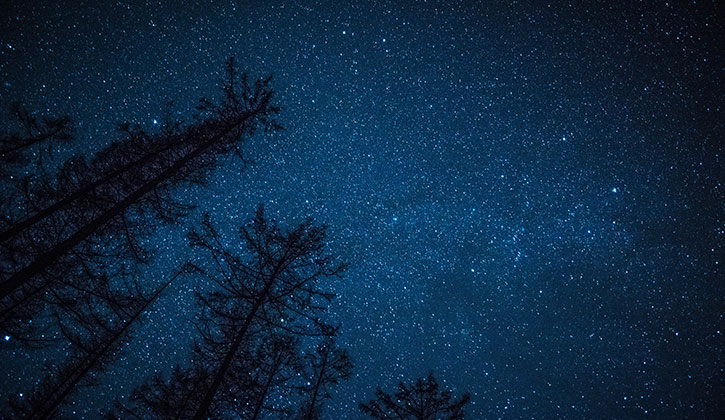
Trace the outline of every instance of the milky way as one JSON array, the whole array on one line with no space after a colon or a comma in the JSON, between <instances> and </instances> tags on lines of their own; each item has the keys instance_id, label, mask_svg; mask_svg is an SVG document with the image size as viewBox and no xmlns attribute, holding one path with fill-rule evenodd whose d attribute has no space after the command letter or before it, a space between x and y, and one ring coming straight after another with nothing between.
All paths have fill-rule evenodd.
<instances>
[{"instance_id":1,"label":"milky way","mask_svg":"<svg viewBox=\"0 0 725 420\"><path fill-rule=\"evenodd\" d=\"M329 316L342 323L339 345L349 348L355 363L354 377L336 388L326 407L326 418L362 418L356 404L382 388L432 372L451 389L472 392L469 418L712 417L725 396L723 242L725 234L723 79L723 24L712 1L681 5L656 2L585 2L581 5L477 2L222 2L176 5L147 2L110 2L105 6L60 1L6 3L0 36L1 106L21 99L44 113L72 115L79 137L73 152L87 155L113 140L116 122L129 121L154 131L167 110L188 122L200 96L216 96L224 60L232 55L251 76L272 74L285 131L252 139L245 147L250 165L231 159L209 177L208 186L178 192L179 197L200 206L188 219L198 220L202 211L234 230L262 201L277 220L295 222L308 215L329 225L332 250L351 265L346 277L330 286L338 294ZM170 358L182 360L192 334L193 284L187 281L161 301L93 395L92 407L72 407L89 418L151 371L168 369ZM147 242L157 252L149 277L169 271L187 257L183 226L163 228ZM13 369L3 371L3 394L13 392L41 369L38 353L15 352Z\"/></svg>"}]
</instances>

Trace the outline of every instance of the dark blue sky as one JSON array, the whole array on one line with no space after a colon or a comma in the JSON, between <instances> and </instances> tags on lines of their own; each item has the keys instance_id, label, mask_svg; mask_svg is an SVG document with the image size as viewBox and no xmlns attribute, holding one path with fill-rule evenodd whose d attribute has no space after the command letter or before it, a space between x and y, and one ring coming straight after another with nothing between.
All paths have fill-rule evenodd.
<instances>
[{"instance_id":1,"label":"dark blue sky","mask_svg":"<svg viewBox=\"0 0 725 420\"><path fill-rule=\"evenodd\" d=\"M279 2L125 2L29 2L4 2L0 36L1 105L21 98L43 113L72 115L80 136L75 152L89 154L111 141L116 122L133 121L151 129L163 118L164 103L174 100L173 112L188 120L199 97L216 95L224 61L232 54L252 76L273 74L285 132L252 140L245 150L256 163L245 171L232 159L210 177L209 187L180 193L202 211L231 228L250 217L255 206L263 201L278 220L294 222L307 215L330 225L333 250L352 265L345 280L331 286L339 295L330 312L343 325L339 344L349 348L356 365L353 378L338 387L327 407L328 418L358 418L357 401L371 397L375 388L434 372L445 385L474 394L468 412L471 418L571 417L712 416L725 395L723 241L725 237L723 78L723 20L714 1L685 5L663 2L586 2L572 5L519 2ZM190 283L170 293L124 353L111 378L95 394L100 399L129 391L128 384L156 369L166 369L171 355L183 352L191 334ZM187 254L182 228L162 230L148 242L159 249L150 276L172 267ZM27 370L5 371L6 380L17 381Z\"/></svg>"}]
</instances>

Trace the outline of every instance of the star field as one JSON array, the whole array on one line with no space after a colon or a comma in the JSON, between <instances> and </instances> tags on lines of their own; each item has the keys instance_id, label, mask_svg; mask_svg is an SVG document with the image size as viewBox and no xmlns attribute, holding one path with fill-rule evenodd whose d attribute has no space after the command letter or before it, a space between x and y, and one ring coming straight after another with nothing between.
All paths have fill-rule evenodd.
<instances>
[{"instance_id":1,"label":"star field","mask_svg":"<svg viewBox=\"0 0 725 420\"><path fill-rule=\"evenodd\" d=\"M72 115L78 134L72 153L90 154L113 140L116 123L129 120L152 130L163 120L165 106L174 117L189 121L199 97L217 95L223 61L232 54L251 76L272 75L285 131L252 139L245 147L250 166L231 158L209 177L208 185L177 192L180 198L199 206L188 220L197 222L204 211L233 231L262 202L278 220L291 223L307 216L329 225L332 251L352 265L344 278L330 286L337 294L329 315L342 323L339 345L349 349L355 364L352 378L338 386L326 406L326 418L362 418L356 404L375 391L432 372L447 386L472 393L469 418L713 417L725 395L724 331L725 327L723 143L723 25L714 2L545 4L469 2L322 2L184 2L183 6L148 1L23 3L8 5L1 24L0 66L2 106L20 98L44 113ZM136 332L96 391L93 407L72 407L88 418L152 371L169 369L168 360L186 357L193 332L193 283L177 284ZM162 228L146 241L157 253L147 273L151 280L176 267L188 254L183 225ZM38 355L16 353L17 367L2 373L7 384L28 383Z\"/></svg>"}]
</instances>

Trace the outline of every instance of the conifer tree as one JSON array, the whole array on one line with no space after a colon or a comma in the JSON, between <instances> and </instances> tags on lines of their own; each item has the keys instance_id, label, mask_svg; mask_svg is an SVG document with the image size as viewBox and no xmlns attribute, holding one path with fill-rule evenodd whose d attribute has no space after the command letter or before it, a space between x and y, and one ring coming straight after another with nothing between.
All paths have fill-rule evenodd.
<instances>
[{"instance_id":1,"label":"conifer tree","mask_svg":"<svg viewBox=\"0 0 725 420\"><path fill-rule=\"evenodd\" d=\"M15 102L10 105L11 117L15 127L0 136L0 170L3 175L10 175L9 167L21 165L25 166L34 161L42 167L43 156L52 157L54 148L61 144L67 143L74 139L74 132L70 117L66 116L56 117L38 116L31 112L21 102ZM34 155L36 159L30 159L30 155Z\"/></svg>"},{"instance_id":2,"label":"conifer tree","mask_svg":"<svg viewBox=\"0 0 725 420\"><path fill-rule=\"evenodd\" d=\"M305 397L297 418L307 420L313 420L321 418L323 398L331 398L327 387L337 384L350 376L353 366L347 350L337 348L333 337L326 337L322 343L315 347L315 351L306 356L304 366L307 373L308 381L301 389Z\"/></svg>"},{"instance_id":3,"label":"conifer tree","mask_svg":"<svg viewBox=\"0 0 725 420\"><path fill-rule=\"evenodd\" d=\"M75 158L63 165L51 181L44 179L24 184L21 202L17 203L16 210L0 229L0 329L12 336L23 336L28 329L28 321L33 319L61 288L71 287L77 289L90 288L110 277L101 275L120 261L146 261L148 256L140 245L140 239L161 222L177 221L190 207L173 199L173 187L202 181L204 175L217 166L217 157L231 153L241 154L240 146L260 127L266 131L280 129L274 119L279 109L272 104L273 92L269 85L269 78L258 80L250 86L245 75L237 76L234 61L230 59L227 65L227 76L223 86L223 98L219 105L203 98L199 107L202 113L195 123L184 129L171 127L154 136L129 125L123 126L124 138L101 150L93 159Z\"/></svg>"},{"instance_id":4,"label":"conifer tree","mask_svg":"<svg viewBox=\"0 0 725 420\"><path fill-rule=\"evenodd\" d=\"M319 320L319 316L333 295L318 288L318 283L327 278L340 277L346 265L336 263L325 249L325 227L314 226L309 219L292 230L283 230L266 218L263 208L259 207L253 219L240 229L239 246L245 250L241 255L225 245L223 237L213 226L207 215L198 230L190 234L191 245L205 251L205 257L196 264L199 277L206 279L216 287L210 292L197 294L202 309L197 326L200 338L195 347L189 366L177 369L168 382L158 377L134 392L133 405L123 409L150 418L164 418L175 417L200 419L222 417L227 413L237 413L244 418L261 418L264 409L285 412L285 407L268 403L270 394L277 392L294 376L292 372L302 373L296 354L294 336L310 339L335 335L336 329ZM285 386L299 388L299 384L291 383Z\"/></svg>"},{"instance_id":5,"label":"conifer tree","mask_svg":"<svg viewBox=\"0 0 725 420\"><path fill-rule=\"evenodd\" d=\"M463 408L470 400L470 394L466 393L458 400L454 399L450 390L439 391L439 386L434 376L430 374L425 378L420 378L411 386L400 382L396 394L389 394L378 388L376 392L376 398L365 403L360 403L360 408L362 412L377 420L399 419L404 420L435 420L439 419L452 420L459 420L464 418Z\"/></svg>"},{"instance_id":6,"label":"conifer tree","mask_svg":"<svg viewBox=\"0 0 725 420\"><path fill-rule=\"evenodd\" d=\"M64 310L69 315L57 321L64 339L69 343L66 357L58 366L49 368L45 377L23 400L15 399L8 401L12 412L7 417L43 420L54 418L81 385L95 385L91 373L102 373L113 361L116 354L123 344L129 341L132 328L156 300L181 273L179 272L161 285L152 293L144 293L138 284L128 287L126 294L107 290L94 290L95 297L80 303L68 301L62 304L72 305Z\"/></svg>"}]
</instances>

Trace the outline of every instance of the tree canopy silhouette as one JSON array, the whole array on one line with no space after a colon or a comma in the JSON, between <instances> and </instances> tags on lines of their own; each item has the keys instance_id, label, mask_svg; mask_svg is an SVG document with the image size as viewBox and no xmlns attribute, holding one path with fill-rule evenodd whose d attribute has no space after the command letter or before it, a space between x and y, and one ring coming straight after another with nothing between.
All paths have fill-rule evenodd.
<instances>
[{"instance_id":1,"label":"tree canopy silhouette","mask_svg":"<svg viewBox=\"0 0 725 420\"><path fill-rule=\"evenodd\" d=\"M59 366L50 368L47 374L25 398L14 398L10 400L10 412L5 414L7 418L46 419L54 418L81 385L95 385L91 373L102 372L113 360L117 351L124 343L128 342L131 329L163 292L182 272L178 272L151 293L144 293L137 284L129 288L135 293L123 293L106 290L95 290L96 294L103 294L103 299L94 299L81 302L67 302L74 307L66 310L69 315L57 321L62 335L69 343L66 357Z\"/></svg>"},{"instance_id":2,"label":"tree canopy silhouette","mask_svg":"<svg viewBox=\"0 0 725 420\"><path fill-rule=\"evenodd\" d=\"M191 245L204 251L201 259L195 263L198 280L206 279L216 287L209 293L197 293L201 308L197 329L201 338L194 347L189 366L177 368L168 380L157 376L133 393L133 403L119 408L124 412L137 414L145 418L187 418L200 419L224 417L224 413L234 412L244 418L259 418L265 409L290 414L292 409L278 405L267 406L271 393L283 393L289 397L295 389L305 394L316 393L306 414L319 409L319 401L327 386L347 376L350 366L346 352L335 349L332 337L338 329L320 320L320 315L334 295L319 288L319 284L326 278L339 278L346 266L335 261L325 248L326 228L313 225L309 219L292 230L284 230L266 217L263 208L259 207L250 222L240 228L238 245L232 248L225 245L222 237L206 215L199 229L189 235ZM318 357L303 357L298 355L299 345L295 337L311 340L325 338L324 344L316 349ZM309 368L302 367L305 362L311 362ZM240 254L235 248L247 251Z\"/></svg>"},{"instance_id":3,"label":"tree canopy silhouette","mask_svg":"<svg viewBox=\"0 0 725 420\"><path fill-rule=\"evenodd\" d=\"M160 222L176 221L191 208L173 199L172 188L187 183L202 182L204 175L217 166L218 156L233 153L241 155L240 145L260 127L266 131L280 129L275 117L279 110L272 102L273 92L269 85L270 78L260 79L250 85L245 75L237 75L234 60L229 59L222 99L218 104L203 98L198 108L202 113L194 124L182 129L177 125L171 125L160 133L152 135L129 125L122 126L124 137L97 153L92 159L74 158L63 165L54 177L36 179L22 184L21 200L12 206L13 211L0 222L0 330L16 338L27 336L28 327L27 320L36 317L41 307L64 289L91 290L100 282L118 275L102 275L119 260L145 262L148 257L138 240ZM63 127L63 121L53 124Z\"/></svg>"},{"instance_id":4,"label":"tree canopy silhouette","mask_svg":"<svg viewBox=\"0 0 725 420\"><path fill-rule=\"evenodd\" d=\"M70 117L66 116L56 117L39 116L30 111L21 102L15 102L10 105L11 116L16 127L1 135L0 136L0 171L8 175L9 166L26 165L31 162L29 156L34 149L37 163L42 165L43 156L52 157L54 146L74 140L74 132Z\"/></svg>"},{"instance_id":5,"label":"tree canopy silhouette","mask_svg":"<svg viewBox=\"0 0 725 420\"><path fill-rule=\"evenodd\" d=\"M321 418L322 406L322 398L332 398L328 391L328 386L337 384L351 375L353 365L347 350L337 348L332 337L327 337L316 347L314 352L310 352L306 357L305 371L308 382L300 388L305 397L296 418L302 420L313 420Z\"/></svg>"},{"instance_id":6,"label":"tree canopy silhouette","mask_svg":"<svg viewBox=\"0 0 725 420\"><path fill-rule=\"evenodd\" d=\"M361 411L374 419L383 420L395 419L406 420L433 420L442 419L455 420L465 418L463 409L470 399L470 394L466 393L458 400L454 399L450 390L439 391L439 386L433 375L429 374L426 378L420 378L411 386L400 382L397 391L393 394L387 393L378 388L375 399L360 404Z\"/></svg>"},{"instance_id":7,"label":"tree canopy silhouette","mask_svg":"<svg viewBox=\"0 0 725 420\"><path fill-rule=\"evenodd\" d=\"M234 60L227 61L222 100L217 103L202 98L198 109L202 112L189 127L169 120L159 133L151 134L131 124L120 125L121 138L89 158L75 157L59 166L42 160L59 144L74 137L69 118L40 118L19 105L12 108L20 129L0 138L2 164L32 175L6 178L15 193L0 208L0 325L6 341L40 347L56 341L60 354L46 361L45 375L37 378L27 391L6 397L0 417L46 420L62 416L69 407L83 407L82 388L99 385L97 377L107 371L153 304L182 275L195 282L199 311L195 325L197 334L187 363L176 365L169 376L159 373L135 388L128 401L119 400L107 418L205 419L232 416L254 420L272 415L309 420L320 418L332 387L350 376L353 364L347 351L338 347L335 339L339 326L330 324L322 315L334 294L322 287L323 281L341 277L346 268L326 249L326 228L308 219L291 229L282 228L259 207L234 241L226 240L207 216L187 236L198 257L159 283L145 279L140 272L152 255L141 245L160 223L179 222L194 205L179 201L174 193L179 186L204 182L206 174L218 166L220 156L232 153L244 159L241 145L260 128L266 131L282 129L275 121L279 108L273 105L269 77L250 84L245 75L237 76Z\"/></svg>"}]
</instances>

